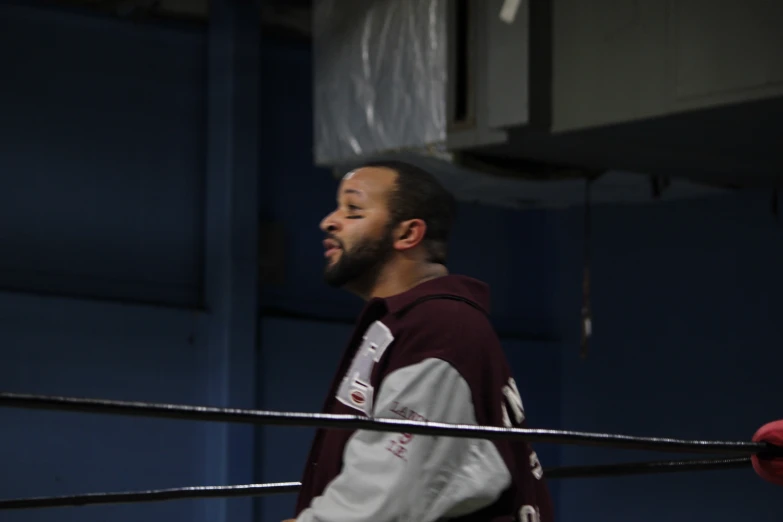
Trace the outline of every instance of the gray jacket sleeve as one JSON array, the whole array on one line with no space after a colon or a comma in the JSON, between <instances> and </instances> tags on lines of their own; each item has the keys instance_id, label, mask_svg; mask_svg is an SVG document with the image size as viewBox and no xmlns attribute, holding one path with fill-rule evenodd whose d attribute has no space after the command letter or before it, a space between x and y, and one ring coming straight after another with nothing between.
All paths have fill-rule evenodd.
<instances>
[{"instance_id":1,"label":"gray jacket sleeve","mask_svg":"<svg viewBox=\"0 0 783 522\"><path fill-rule=\"evenodd\" d=\"M428 522L465 515L492 504L511 483L510 473L492 441L462 438L429 436L359 430L353 436L345 448L342 471L298 518L296 522L389 522L406 520ZM451 365L441 359L427 359L420 363L397 370L384 379L375 398L374 417L469 424L477 424L469 385Z\"/></svg>"}]
</instances>

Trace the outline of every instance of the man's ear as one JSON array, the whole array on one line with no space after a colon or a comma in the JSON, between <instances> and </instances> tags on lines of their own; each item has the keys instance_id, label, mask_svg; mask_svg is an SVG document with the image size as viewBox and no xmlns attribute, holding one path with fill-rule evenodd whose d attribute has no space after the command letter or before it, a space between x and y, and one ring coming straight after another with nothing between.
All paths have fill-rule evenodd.
<instances>
[{"instance_id":1,"label":"man's ear","mask_svg":"<svg viewBox=\"0 0 783 522\"><path fill-rule=\"evenodd\" d=\"M408 250L413 248L422 243L426 233L426 223L420 219L413 219L404 221L398 224L394 231L394 248L398 250Z\"/></svg>"}]
</instances>

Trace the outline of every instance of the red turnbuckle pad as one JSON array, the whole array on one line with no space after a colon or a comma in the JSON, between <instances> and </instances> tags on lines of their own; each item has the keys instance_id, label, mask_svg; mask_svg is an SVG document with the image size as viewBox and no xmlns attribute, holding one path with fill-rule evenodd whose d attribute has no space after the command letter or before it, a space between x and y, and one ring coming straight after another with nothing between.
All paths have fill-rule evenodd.
<instances>
[{"instance_id":1,"label":"red turnbuckle pad","mask_svg":"<svg viewBox=\"0 0 783 522\"><path fill-rule=\"evenodd\" d=\"M753 442L765 442L776 447L776 454L767 456L763 454L751 456L753 467L757 474L765 480L778 485L783 485L783 448L783 420L779 420L765 425L757 431L753 438Z\"/></svg>"}]
</instances>

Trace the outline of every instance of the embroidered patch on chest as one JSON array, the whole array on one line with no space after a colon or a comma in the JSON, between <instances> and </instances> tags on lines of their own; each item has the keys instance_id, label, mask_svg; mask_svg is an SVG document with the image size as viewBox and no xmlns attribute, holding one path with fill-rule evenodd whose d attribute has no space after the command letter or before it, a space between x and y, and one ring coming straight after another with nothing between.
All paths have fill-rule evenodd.
<instances>
[{"instance_id":1,"label":"embroidered patch on chest","mask_svg":"<svg viewBox=\"0 0 783 522\"><path fill-rule=\"evenodd\" d=\"M389 329L379 321L375 321L366 331L363 337L362 343L357 350L350 367L343 379L336 395L337 400L349 407L357 410L371 417L374 401L374 391L371 385L371 376L375 365L381 358L386 349L394 339Z\"/></svg>"}]
</instances>

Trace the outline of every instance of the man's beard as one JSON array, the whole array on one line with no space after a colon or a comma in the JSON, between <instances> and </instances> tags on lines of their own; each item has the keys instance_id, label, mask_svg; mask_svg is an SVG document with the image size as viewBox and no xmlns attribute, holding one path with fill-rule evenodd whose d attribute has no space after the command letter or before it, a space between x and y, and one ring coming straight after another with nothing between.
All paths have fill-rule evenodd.
<instances>
[{"instance_id":1,"label":"man's beard","mask_svg":"<svg viewBox=\"0 0 783 522\"><path fill-rule=\"evenodd\" d=\"M327 264L324 273L324 279L328 285L338 288L349 286L354 290L362 292L369 291L376 282L381 270L393 253L393 244L391 228L385 231L384 235L377 239L367 238L358 243L349 250L341 250L338 260L332 264Z\"/></svg>"}]
</instances>

